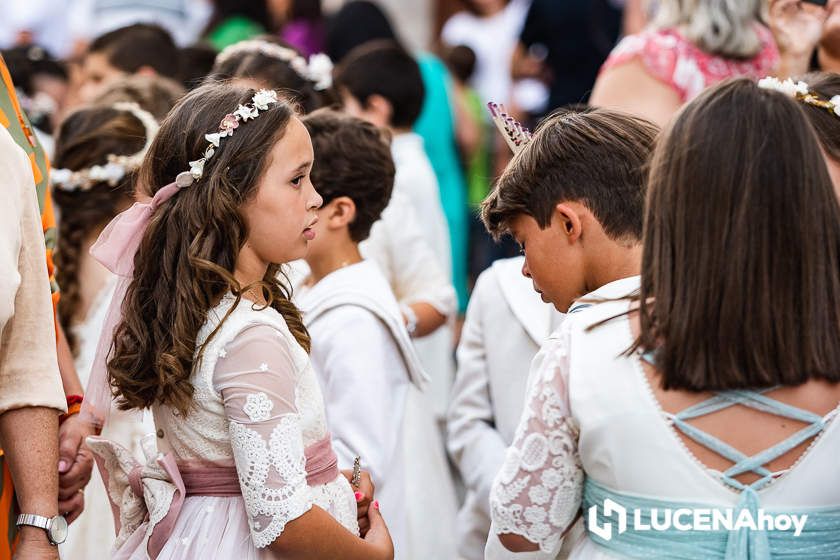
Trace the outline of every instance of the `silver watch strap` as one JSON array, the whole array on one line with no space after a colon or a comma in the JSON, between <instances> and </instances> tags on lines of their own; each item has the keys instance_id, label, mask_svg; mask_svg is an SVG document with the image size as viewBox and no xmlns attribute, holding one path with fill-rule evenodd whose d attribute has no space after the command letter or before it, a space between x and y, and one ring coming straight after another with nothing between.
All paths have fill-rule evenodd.
<instances>
[{"instance_id":1,"label":"silver watch strap","mask_svg":"<svg viewBox=\"0 0 840 560\"><path fill-rule=\"evenodd\" d=\"M34 514L20 514L17 519L16 524L17 526L24 525L32 526L47 530L49 529L51 522L51 518Z\"/></svg>"}]
</instances>

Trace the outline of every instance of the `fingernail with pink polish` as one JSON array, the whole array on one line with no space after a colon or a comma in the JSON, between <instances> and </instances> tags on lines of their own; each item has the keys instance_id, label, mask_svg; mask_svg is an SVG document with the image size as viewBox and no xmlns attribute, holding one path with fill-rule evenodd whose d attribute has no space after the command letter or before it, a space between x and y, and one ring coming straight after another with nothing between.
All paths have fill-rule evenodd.
<instances>
[{"instance_id":1,"label":"fingernail with pink polish","mask_svg":"<svg viewBox=\"0 0 840 560\"><path fill-rule=\"evenodd\" d=\"M371 504L373 508L379 510L380 508L379 502L377 501L375 501Z\"/></svg>"},{"instance_id":2,"label":"fingernail with pink polish","mask_svg":"<svg viewBox=\"0 0 840 560\"><path fill-rule=\"evenodd\" d=\"M364 494L360 492L356 491L354 495L357 502L361 502L364 497Z\"/></svg>"}]
</instances>

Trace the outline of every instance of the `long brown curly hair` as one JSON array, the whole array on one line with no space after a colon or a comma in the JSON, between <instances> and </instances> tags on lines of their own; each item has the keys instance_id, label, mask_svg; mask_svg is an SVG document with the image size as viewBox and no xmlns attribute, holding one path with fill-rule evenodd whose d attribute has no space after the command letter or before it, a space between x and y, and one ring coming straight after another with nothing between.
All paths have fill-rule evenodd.
<instances>
[{"instance_id":1,"label":"long brown curly hair","mask_svg":"<svg viewBox=\"0 0 840 560\"><path fill-rule=\"evenodd\" d=\"M308 352L311 343L297 308L290 302L290 289L277 278L282 277L279 264L270 265L263 279L254 285L241 286L233 274L238 255L249 235L240 207L256 194L258 182L268 164L271 149L282 136L294 114L289 104L279 101L257 118L240 124L234 135L224 139L213 157L205 164L203 177L161 205L151 218L134 259L134 274L122 306L123 319L115 331L112 350L107 366L110 382L121 410L146 408L155 403L165 404L186 415L191 409L194 388L190 380L192 368L218 327L196 353L197 335L211 310L227 292L233 292L238 306L242 293L258 286L269 306L280 312L298 343ZM141 168L137 187L152 195L190 167L189 162L199 158L208 144L204 134L216 131L223 117L251 99L255 91L217 82L196 88L182 99L163 122Z\"/></svg>"},{"instance_id":2,"label":"long brown curly hair","mask_svg":"<svg viewBox=\"0 0 840 560\"><path fill-rule=\"evenodd\" d=\"M56 253L56 280L61 287L62 296L58 306L58 316L72 351L77 355L78 345L71 326L80 319L81 291L80 269L85 240L105 226L133 197L136 172L131 172L113 186L104 181L96 183L86 190L63 190L57 187L52 192L59 214ZM71 114L61 123L55 147L54 167L77 171L106 163L108 154L130 155L139 151L146 142L144 125L131 113L106 106L82 109Z\"/></svg>"}]
</instances>

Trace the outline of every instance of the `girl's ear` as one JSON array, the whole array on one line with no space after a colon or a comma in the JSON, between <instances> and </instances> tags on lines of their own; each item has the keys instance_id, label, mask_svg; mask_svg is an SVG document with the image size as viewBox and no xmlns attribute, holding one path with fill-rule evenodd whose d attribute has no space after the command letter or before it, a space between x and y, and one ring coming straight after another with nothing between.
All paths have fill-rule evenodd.
<instances>
[{"instance_id":1,"label":"girl's ear","mask_svg":"<svg viewBox=\"0 0 840 560\"><path fill-rule=\"evenodd\" d=\"M356 207L354 202L350 197L342 196L334 199L327 205L327 216L328 224L331 229L337 229L346 227L355 220L356 212Z\"/></svg>"},{"instance_id":2,"label":"girl's ear","mask_svg":"<svg viewBox=\"0 0 840 560\"><path fill-rule=\"evenodd\" d=\"M558 203L555 207L552 219L552 224L556 223L561 228L563 233L567 238L570 244L575 242L582 236L582 222L579 210L577 204L565 203Z\"/></svg>"}]
</instances>

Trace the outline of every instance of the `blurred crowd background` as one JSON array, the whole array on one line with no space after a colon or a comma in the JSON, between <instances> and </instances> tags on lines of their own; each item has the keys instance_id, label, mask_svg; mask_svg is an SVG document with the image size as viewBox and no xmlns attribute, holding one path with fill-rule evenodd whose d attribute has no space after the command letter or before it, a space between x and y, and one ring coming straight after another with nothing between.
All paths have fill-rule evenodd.
<instances>
[{"instance_id":1,"label":"blurred crowd background","mask_svg":"<svg viewBox=\"0 0 840 560\"><path fill-rule=\"evenodd\" d=\"M505 104L510 114L532 127L557 107L588 103L621 108L664 125L676 109L707 86L728 77L772 72L786 76L840 67L838 0L831 0L817 12L816 3L793 0L744 0L736 3L699 0L377 0L373 2L333 0L11 0L0 7L0 46L24 109L34 123L47 150L51 151L53 132L69 111L98 99L112 85L130 75L155 80L146 105L160 102L162 118L171 102L210 74L218 51L242 40L266 36L295 48L307 56L324 51L336 65L351 49L373 39L396 39L415 55L423 73L425 92L423 111L413 128L423 139L440 187L441 201L449 226L453 282L462 314L476 276L496 259L517 253L511 242L492 243L475 218L476 207L511 156L493 130L484 105L489 101Z\"/></svg>"},{"instance_id":2,"label":"blurred crowd background","mask_svg":"<svg viewBox=\"0 0 840 560\"><path fill-rule=\"evenodd\" d=\"M53 131L69 111L98 99L110 86L128 75L155 77L155 91L150 98L171 100L199 83L211 71L216 53L228 45L253 37L271 35L308 55L325 51L336 64L354 47L370 39L396 38L417 55L427 83L426 108L414 128L426 139L426 149L438 176L442 202L450 230L454 283L463 313L473 281L493 260L517 253L511 243L494 244L479 225L474 210L510 156L492 130L484 106L488 100L506 104L510 113L532 124L557 106L586 102L599 68L621 35L640 30L647 20L642 0L384 0L349 3L339 0L31 0L5 3L0 21L0 45L25 111L29 114L46 148L51 151ZM437 73L447 91L430 91L428 80ZM448 152L453 141L458 156L456 162Z\"/></svg>"}]
</instances>

